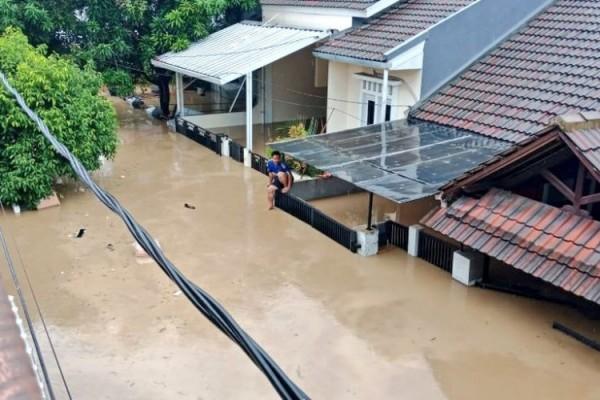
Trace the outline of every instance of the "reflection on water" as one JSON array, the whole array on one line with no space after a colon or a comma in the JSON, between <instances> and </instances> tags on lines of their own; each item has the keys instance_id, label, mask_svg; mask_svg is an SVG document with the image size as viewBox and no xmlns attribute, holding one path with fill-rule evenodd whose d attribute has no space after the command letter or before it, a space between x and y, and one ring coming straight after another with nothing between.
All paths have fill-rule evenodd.
<instances>
[{"instance_id":1,"label":"reflection on water","mask_svg":"<svg viewBox=\"0 0 600 400\"><path fill-rule=\"evenodd\" d=\"M599 399L600 355L550 328L555 319L591 331L599 327L568 308L462 286L452 281L446 273L398 250L365 259L353 254L286 213L266 210L265 177L231 160L220 157L180 135L168 133L165 128L118 102L122 144L111 168L95 175L97 180L120 199L160 242L166 253L183 272L218 299L313 399ZM244 355L196 311L154 264L137 265L130 236L120 221L89 194L64 185L57 190L64 196L61 207L0 219L20 249L75 398L91 399L277 399L268 382ZM85 226L86 234L78 240L73 233ZM184 207L185 202L195 206L195 210Z\"/></svg>"}]
</instances>

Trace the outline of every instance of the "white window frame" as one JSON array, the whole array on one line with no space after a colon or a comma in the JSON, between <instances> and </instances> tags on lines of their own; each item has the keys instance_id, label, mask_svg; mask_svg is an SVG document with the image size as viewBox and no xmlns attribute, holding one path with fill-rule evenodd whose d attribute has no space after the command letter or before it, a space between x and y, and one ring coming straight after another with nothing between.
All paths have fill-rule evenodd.
<instances>
[{"instance_id":1,"label":"white window frame","mask_svg":"<svg viewBox=\"0 0 600 400\"><path fill-rule=\"evenodd\" d=\"M375 123L377 123L379 113L376 106L382 103L382 93L383 79L378 77L372 77L359 74L355 74L355 78L358 79L360 87L360 99L358 107L358 113L361 117L362 122L362 126L367 126L368 106L368 100L375 100L376 104L375 117ZM391 106L390 115L390 120L397 119L397 115L398 107L393 107L394 103L393 99L398 97L398 89L401 85L401 81L388 81L387 105Z\"/></svg>"}]
</instances>

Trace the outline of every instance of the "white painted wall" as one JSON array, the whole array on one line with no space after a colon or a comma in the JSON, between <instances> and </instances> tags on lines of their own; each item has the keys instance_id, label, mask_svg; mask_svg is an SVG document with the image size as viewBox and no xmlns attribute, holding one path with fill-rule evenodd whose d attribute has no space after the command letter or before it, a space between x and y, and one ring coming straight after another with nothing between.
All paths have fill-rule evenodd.
<instances>
[{"instance_id":1,"label":"white painted wall","mask_svg":"<svg viewBox=\"0 0 600 400\"><path fill-rule=\"evenodd\" d=\"M360 72L371 73L372 69L350 64L330 61L329 64L327 113L330 117L328 122L327 131L332 132L359 127L363 125L362 119L362 104L361 80L355 78L355 74ZM403 79L406 84L401 84L394 93L392 100L392 120L404 118L409 106L414 105L420 97L421 85L421 70L404 70L400 71L390 71L390 77L397 77Z\"/></svg>"},{"instance_id":2,"label":"white painted wall","mask_svg":"<svg viewBox=\"0 0 600 400\"><path fill-rule=\"evenodd\" d=\"M342 10L338 16L333 13L324 13L323 9L303 7L295 10L290 10L290 7L262 6L263 16L263 22L268 22L272 24L276 24L285 26L312 29L326 30L331 29L341 30L346 29L352 26L352 16L348 15L344 15Z\"/></svg>"}]
</instances>

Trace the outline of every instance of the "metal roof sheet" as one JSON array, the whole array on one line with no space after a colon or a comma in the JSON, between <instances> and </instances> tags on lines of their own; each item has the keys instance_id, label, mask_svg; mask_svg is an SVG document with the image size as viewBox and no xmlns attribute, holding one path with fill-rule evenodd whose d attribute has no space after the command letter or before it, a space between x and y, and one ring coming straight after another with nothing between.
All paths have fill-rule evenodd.
<instances>
[{"instance_id":1,"label":"metal roof sheet","mask_svg":"<svg viewBox=\"0 0 600 400\"><path fill-rule=\"evenodd\" d=\"M328 32L322 31L301 29L261 24L249 21L245 21L216 32L193 44L186 50L179 52L169 52L159 56L152 60L152 64L156 67L162 68L221 85L232 81L272 63L288 55L307 47L328 36Z\"/></svg>"},{"instance_id":2,"label":"metal roof sheet","mask_svg":"<svg viewBox=\"0 0 600 400\"><path fill-rule=\"evenodd\" d=\"M463 196L448 207L436 210L421 220L425 225L472 248L514 267L593 302L600 304L600 222L587 217L581 216L499 189L492 189L479 199Z\"/></svg>"},{"instance_id":3,"label":"metal roof sheet","mask_svg":"<svg viewBox=\"0 0 600 400\"><path fill-rule=\"evenodd\" d=\"M351 130L313 136L308 138L275 143L269 145L296 159L304 161L341 179L352 183L361 188L400 203L419 199L436 193L439 187L477 165L493 157L507 148L510 144L460 130L428 123L401 120Z\"/></svg>"}]
</instances>

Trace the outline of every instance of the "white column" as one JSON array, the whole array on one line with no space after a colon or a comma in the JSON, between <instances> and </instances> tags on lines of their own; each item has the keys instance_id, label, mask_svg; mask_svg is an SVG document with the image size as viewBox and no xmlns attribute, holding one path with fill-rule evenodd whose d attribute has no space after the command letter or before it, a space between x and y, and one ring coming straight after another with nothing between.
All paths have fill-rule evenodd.
<instances>
[{"instance_id":1,"label":"white column","mask_svg":"<svg viewBox=\"0 0 600 400\"><path fill-rule=\"evenodd\" d=\"M177 73L175 74L176 86L176 96L177 108L178 112L181 117L184 117L184 97L183 78L181 73Z\"/></svg>"},{"instance_id":2,"label":"white column","mask_svg":"<svg viewBox=\"0 0 600 400\"><path fill-rule=\"evenodd\" d=\"M467 286L472 286L483 279L484 269L484 255L480 253L463 251L455 251L453 255L452 274L452 278Z\"/></svg>"},{"instance_id":3,"label":"white column","mask_svg":"<svg viewBox=\"0 0 600 400\"><path fill-rule=\"evenodd\" d=\"M419 235L423 227L417 224L409 226L409 233L407 251L410 256L418 257L418 251Z\"/></svg>"},{"instance_id":4,"label":"white column","mask_svg":"<svg viewBox=\"0 0 600 400\"><path fill-rule=\"evenodd\" d=\"M252 104L252 99L253 75L250 71L246 76L246 148L251 151L253 149L252 142L252 131L253 126L252 111L253 113Z\"/></svg>"},{"instance_id":5,"label":"white column","mask_svg":"<svg viewBox=\"0 0 600 400\"><path fill-rule=\"evenodd\" d=\"M380 111L380 115L379 122L383 123L385 120L386 109L388 93L388 88L389 70L385 69L383 71L382 94L381 98Z\"/></svg>"}]
</instances>

